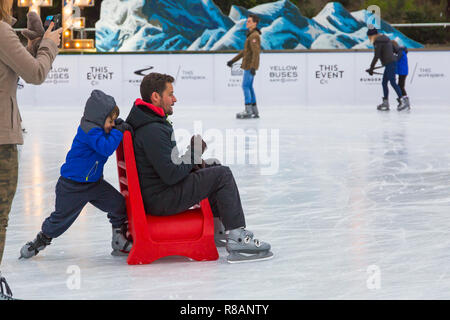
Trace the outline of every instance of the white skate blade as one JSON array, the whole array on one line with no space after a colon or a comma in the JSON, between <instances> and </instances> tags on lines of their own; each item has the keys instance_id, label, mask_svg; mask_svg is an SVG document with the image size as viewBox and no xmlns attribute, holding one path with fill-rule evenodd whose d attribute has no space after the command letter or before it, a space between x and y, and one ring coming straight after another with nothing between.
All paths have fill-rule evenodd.
<instances>
[{"instance_id":1,"label":"white skate blade","mask_svg":"<svg viewBox=\"0 0 450 320\"><path fill-rule=\"evenodd\" d=\"M257 255L259 254L253 254L247 255L240 253L234 253L230 254L227 258L227 262L232 264L237 263L241 263L252 262L269 260L273 258L273 253L270 251Z\"/></svg>"}]
</instances>

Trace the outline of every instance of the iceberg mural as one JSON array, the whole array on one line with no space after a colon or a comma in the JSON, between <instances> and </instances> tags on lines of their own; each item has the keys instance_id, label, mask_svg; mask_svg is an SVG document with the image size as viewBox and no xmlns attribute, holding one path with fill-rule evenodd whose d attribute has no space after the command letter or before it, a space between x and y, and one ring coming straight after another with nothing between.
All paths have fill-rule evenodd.
<instances>
[{"instance_id":1,"label":"iceberg mural","mask_svg":"<svg viewBox=\"0 0 450 320\"><path fill-rule=\"evenodd\" d=\"M319 14L311 19L304 17L296 6L288 0L282 0L264 4L248 9L232 5L229 15L225 16L212 0L102 0L100 19L96 24L96 47L99 52L132 51L171 51L176 50L197 51L242 50L246 35L245 22L249 13L256 13L261 19L259 27L262 32L262 49L267 50L300 49L364 49L373 48L366 36L367 28L365 21L366 11L349 12L338 2L329 2ZM411 48L420 48L424 46L407 37L384 21L381 21L381 31L401 44Z\"/></svg>"}]
</instances>

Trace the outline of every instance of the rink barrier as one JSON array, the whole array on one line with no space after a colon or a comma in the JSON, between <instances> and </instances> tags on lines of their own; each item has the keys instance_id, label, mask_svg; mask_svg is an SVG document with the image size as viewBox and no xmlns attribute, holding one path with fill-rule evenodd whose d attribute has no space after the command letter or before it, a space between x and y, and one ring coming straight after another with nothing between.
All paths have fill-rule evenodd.
<instances>
[{"instance_id":1,"label":"rink barrier","mask_svg":"<svg viewBox=\"0 0 450 320\"><path fill-rule=\"evenodd\" d=\"M176 79L175 92L179 104L187 106L239 106L243 105L242 82L243 72L237 63L231 70L226 64L237 52L217 53L170 53L62 54L58 56L44 84L37 86L25 84L23 80L19 81L18 100L20 106L83 106L92 89L100 89L113 96L121 106L131 106L134 100L140 96L139 86L144 76L151 72L169 73ZM382 96L381 76L370 76L365 71L370 65L373 55L372 50L309 50L303 51L264 52L261 56L260 67L256 74L254 85L259 105L265 108L284 106L348 106L373 105L379 102ZM450 72L450 50L413 49L409 53L409 75L406 82L406 89L412 103L417 104L450 106L450 91L448 87Z\"/></svg>"}]
</instances>

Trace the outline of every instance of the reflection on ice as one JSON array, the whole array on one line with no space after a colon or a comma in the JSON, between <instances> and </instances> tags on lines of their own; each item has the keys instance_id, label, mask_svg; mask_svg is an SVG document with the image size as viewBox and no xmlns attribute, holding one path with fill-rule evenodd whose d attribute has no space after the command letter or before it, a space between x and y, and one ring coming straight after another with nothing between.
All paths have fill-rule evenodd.
<instances>
[{"instance_id":1,"label":"reflection on ice","mask_svg":"<svg viewBox=\"0 0 450 320\"><path fill-rule=\"evenodd\" d=\"M59 169L70 146L83 109L23 109L22 113L28 133L20 150L19 185L11 213L2 272L7 276L16 297L28 299L254 299L450 299L449 261L450 154L448 147L450 111L442 108L417 107L410 113L378 113L371 107L316 108L261 106L261 120L238 121L234 117L239 107L214 107L214 111L177 105L173 119L175 128L185 129L193 133L195 120L202 120L203 129L234 130L279 130L279 167L275 175L261 175L260 165L230 164L240 189L249 228L271 243L275 257L270 261L238 265L226 264L226 250L219 249L220 259L213 262L193 262L181 257L169 257L145 266L127 266L124 258L110 257L110 227L104 214L89 205L70 229L36 257L26 261L17 261L20 247L36 235L45 217L54 209L54 188L59 175ZM118 186L115 159L111 158L105 168L105 179ZM80 289L67 286L75 266L80 268ZM373 286L373 276L378 277L379 287ZM128 110L122 109L121 117L126 117Z\"/></svg>"}]
</instances>

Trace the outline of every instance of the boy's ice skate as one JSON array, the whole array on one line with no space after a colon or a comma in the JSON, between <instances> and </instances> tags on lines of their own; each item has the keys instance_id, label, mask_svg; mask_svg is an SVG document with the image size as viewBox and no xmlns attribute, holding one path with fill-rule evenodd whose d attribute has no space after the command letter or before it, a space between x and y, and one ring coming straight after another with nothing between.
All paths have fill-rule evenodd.
<instances>
[{"instance_id":1,"label":"boy's ice skate","mask_svg":"<svg viewBox=\"0 0 450 320\"><path fill-rule=\"evenodd\" d=\"M128 255L132 248L132 243L131 238L127 236L128 228L128 224L125 224L121 226L123 227L117 228L113 228L112 231L112 240L111 245L113 250L110 255L117 256L124 256Z\"/></svg>"},{"instance_id":2,"label":"boy's ice skate","mask_svg":"<svg viewBox=\"0 0 450 320\"><path fill-rule=\"evenodd\" d=\"M382 111L389 111L390 108L388 99L383 98L383 100L382 104L381 104L377 106L377 110Z\"/></svg>"},{"instance_id":3,"label":"boy's ice skate","mask_svg":"<svg viewBox=\"0 0 450 320\"><path fill-rule=\"evenodd\" d=\"M229 263L233 263L248 262L262 260L267 260L272 258L273 254L270 250L271 246L268 243L257 240L259 239L254 239L253 233L243 228L239 228L237 229L231 230L227 236L227 241L226 248L229 253L227 260Z\"/></svg>"},{"instance_id":4,"label":"boy's ice skate","mask_svg":"<svg viewBox=\"0 0 450 320\"><path fill-rule=\"evenodd\" d=\"M35 256L47 246L51 244L51 242L52 238L49 238L42 233L44 232L40 231L37 235L35 239L31 242L26 243L21 249L20 251L20 255L19 259L25 258L26 259L30 258L34 256Z\"/></svg>"}]
</instances>

